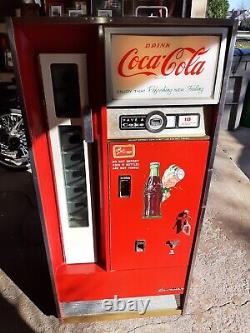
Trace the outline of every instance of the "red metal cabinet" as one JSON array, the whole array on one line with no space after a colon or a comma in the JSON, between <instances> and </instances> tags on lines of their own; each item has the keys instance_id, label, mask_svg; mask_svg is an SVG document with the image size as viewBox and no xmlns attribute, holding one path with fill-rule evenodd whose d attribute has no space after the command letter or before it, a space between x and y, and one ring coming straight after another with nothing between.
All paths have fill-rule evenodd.
<instances>
[{"instance_id":1,"label":"red metal cabinet","mask_svg":"<svg viewBox=\"0 0 250 333\"><path fill-rule=\"evenodd\" d=\"M119 296L124 305L147 300L151 302L146 315L179 314L185 303L184 299L189 289L189 274L192 269L201 222L205 209L218 129L217 123L222 110L230 64L227 59L232 53L237 26L228 21L194 20L132 19L88 18L84 20L51 18L47 19L14 19L9 22L11 43L21 88L25 118L32 150L33 173L42 220L50 270L60 317L65 319L83 316L89 321L112 315L122 318L141 314L130 309L109 311L105 307L106 302L114 304ZM158 201L159 214L146 214L144 193L152 161L157 167L157 177L161 180L162 192ZM69 97L71 107L79 96L80 100L79 114L58 114L56 97ZM62 90L53 79L53 69L65 67L71 68L70 73L74 80L57 80L69 84L69 89L63 85ZM163 187L162 178L173 165L183 173L174 185ZM74 209L85 204L87 195L88 220L83 213L80 220ZM84 156L79 163L85 167L75 170L75 163L70 164L67 156ZM85 194L80 206L75 199L76 189ZM71 177L76 170L77 184L71 184ZM119 65L128 65L126 72L119 72ZM94 254L90 259L84 257L88 250ZM73 129L72 142L66 140ZM74 88L80 94L68 94ZM86 236L85 232L91 225L91 233ZM72 224L72 212L77 223ZM132 55L129 59L123 55Z\"/></svg>"}]
</instances>

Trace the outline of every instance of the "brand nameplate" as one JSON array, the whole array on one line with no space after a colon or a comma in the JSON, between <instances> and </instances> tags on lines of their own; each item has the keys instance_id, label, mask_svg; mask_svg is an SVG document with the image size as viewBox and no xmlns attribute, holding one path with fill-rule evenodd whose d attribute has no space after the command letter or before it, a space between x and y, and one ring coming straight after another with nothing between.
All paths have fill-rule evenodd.
<instances>
[{"instance_id":1,"label":"brand nameplate","mask_svg":"<svg viewBox=\"0 0 250 333\"><path fill-rule=\"evenodd\" d=\"M214 99L218 68L221 46L221 36L217 35L187 36L183 35L173 36L162 36L113 34L111 40L111 80L112 100L147 100L157 99L204 100Z\"/></svg>"}]
</instances>

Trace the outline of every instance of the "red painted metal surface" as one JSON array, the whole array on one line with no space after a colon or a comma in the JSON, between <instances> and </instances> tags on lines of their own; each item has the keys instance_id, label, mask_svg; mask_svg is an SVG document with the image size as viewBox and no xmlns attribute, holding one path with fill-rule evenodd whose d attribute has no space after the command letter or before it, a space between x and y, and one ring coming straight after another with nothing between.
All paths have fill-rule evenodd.
<instances>
[{"instance_id":1,"label":"red painted metal surface","mask_svg":"<svg viewBox=\"0 0 250 333\"><path fill-rule=\"evenodd\" d=\"M136 270L110 271L100 270L100 267L90 264L84 265L67 265L61 266L57 273L56 278L59 294L59 302L68 302L84 300L95 300L109 298L113 298L115 294L121 297L128 297L161 295L176 294L180 294L184 293L186 268L180 267Z\"/></svg>"},{"instance_id":2,"label":"red painted metal surface","mask_svg":"<svg viewBox=\"0 0 250 333\"><path fill-rule=\"evenodd\" d=\"M16 20L13 28L18 68L20 74L22 94L23 94L27 122L36 172L36 180L41 200L41 209L45 224L45 236L48 247L57 294L59 287L57 281L56 273L60 266L64 264L63 251L61 242L60 227L52 167L46 118L46 112L44 109L43 96L38 56L41 53L86 53L88 58L88 62L93 64L88 68L88 74L89 86L94 88L89 90L90 103L94 106L96 102L100 106L100 101L103 97L101 92L95 87L94 82L96 75L95 71L101 72L104 71L104 66L100 67L103 59L97 61L99 45L96 45L98 34L97 25L90 25L74 24L69 28L67 22L63 22L55 24L52 19L50 23L23 20ZM99 82L102 82L102 75Z\"/></svg>"},{"instance_id":3,"label":"red painted metal surface","mask_svg":"<svg viewBox=\"0 0 250 333\"><path fill-rule=\"evenodd\" d=\"M109 144L110 186L110 204L111 246L111 265L113 270L161 267L186 266L188 265L194 232L198 216L209 145L209 140L184 140L182 141L162 141L130 142L135 148L135 158L123 158L117 159L113 157L113 147L126 145L128 143L121 141ZM158 218L144 218L144 187L149 176L150 162L160 162L160 177L162 177L165 170L171 165L176 164L185 171L185 177L171 189L171 196L161 204L162 217ZM187 209L191 218L191 234L187 235L182 232L177 233L176 222L178 215ZM127 198L119 198L118 193L118 182L121 175L131 175L131 196ZM135 252L135 240L145 240L145 250L141 252ZM166 243L171 240L180 240L174 251L175 255L169 255L170 248ZM138 169L129 169L133 163L138 163ZM115 169L117 164L119 169Z\"/></svg>"},{"instance_id":4,"label":"red painted metal surface","mask_svg":"<svg viewBox=\"0 0 250 333\"><path fill-rule=\"evenodd\" d=\"M101 211L101 218L99 226L102 246L106 253L98 264L63 265L57 270L56 278L60 302L67 302L85 300L96 300L106 298L113 298L115 294L121 297L173 294L180 294L184 293L191 250L198 217L209 146L209 140L132 142L118 141L108 143L106 135L106 108L101 109L101 126L99 140L101 163L100 173ZM144 187L149 171L149 163L156 160L161 163L161 176L168 166L174 163L183 168L185 172L185 178L171 191L171 197L162 204L162 219L143 219L143 195ZM113 145L135 145L135 155L133 159L139 160L139 169L133 170L112 170L113 154ZM185 208L189 210L191 218L190 223L192 227L190 237L180 232L177 236L175 225L177 217ZM132 178L132 194L130 198L118 198L118 176L130 174ZM135 252L135 244L136 239L146 239L146 252ZM170 248L166 245L166 241L180 239L180 243L176 248L174 255L169 255Z\"/></svg>"}]
</instances>

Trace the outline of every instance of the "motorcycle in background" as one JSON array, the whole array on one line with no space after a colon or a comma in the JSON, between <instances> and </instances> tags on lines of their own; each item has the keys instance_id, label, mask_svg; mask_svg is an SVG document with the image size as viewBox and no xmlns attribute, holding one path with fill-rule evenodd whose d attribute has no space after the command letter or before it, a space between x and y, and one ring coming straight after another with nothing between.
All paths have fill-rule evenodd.
<instances>
[{"instance_id":1,"label":"motorcycle in background","mask_svg":"<svg viewBox=\"0 0 250 333\"><path fill-rule=\"evenodd\" d=\"M27 170L30 166L28 149L24 126L20 105L17 89L14 81L12 82L0 83L0 97L1 95L0 104L0 164L8 168L19 170Z\"/></svg>"}]
</instances>

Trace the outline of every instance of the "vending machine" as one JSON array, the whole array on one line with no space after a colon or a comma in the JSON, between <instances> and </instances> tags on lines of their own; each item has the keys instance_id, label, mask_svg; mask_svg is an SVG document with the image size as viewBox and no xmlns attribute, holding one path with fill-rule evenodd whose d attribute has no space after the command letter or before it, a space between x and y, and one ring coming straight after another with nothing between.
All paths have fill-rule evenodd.
<instances>
[{"instance_id":1,"label":"vending machine","mask_svg":"<svg viewBox=\"0 0 250 333\"><path fill-rule=\"evenodd\" d=\"M221 113L223 108L236 30L234 23L228 20L135 19L86 18L82 19L14 19L8 23L23 100L27 130L29 134L32 157L33 171L51 274L59 317L67 321L125 318L147 315L180 314L184 310L208 192Z\"/></svg>"}]
</instances>

